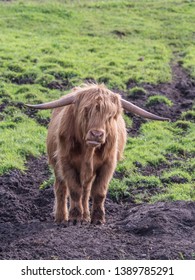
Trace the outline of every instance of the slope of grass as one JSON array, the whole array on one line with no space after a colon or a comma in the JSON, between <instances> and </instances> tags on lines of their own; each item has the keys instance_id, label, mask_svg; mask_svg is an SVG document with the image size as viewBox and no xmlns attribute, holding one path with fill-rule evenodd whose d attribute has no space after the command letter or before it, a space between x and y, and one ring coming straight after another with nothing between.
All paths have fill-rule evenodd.
<instances>
[{"instance_id":1,"label":"slope of grass","mask_svg":"<svg viewBox=\"0 0 195 280\"><path fill-rule=\"evenodd\" d=\"M103 82L112 89L121 89L128 93L128 84L132 81L138 84L145 83L155 84L172 81L172 76L170 63L175 57L195 77L195 62L194 58L195 2L182 0L118 1L87 1L37 0L17 1L0 1L0 146L0 175L12 168L24 169L26 157L32 154L36 156L45 152L45 141L46 129L27 116L24 109L16 103L38 103L60 97L66 90L87 80L95 80L99 82ZM182 117L187 126L184 130L181 125L150 122L142 125L140 136L128 139L124 161L119 164L117 170L123 174L123 180L113 179L111 186L111 192L119 197L130 190L133 184L153 186L156 184L160 188L164 186L163 178L171 178L173 172L184 172L189 180L182 185L186 186L187 197L194 199L193 189L194 179L189 163L194 156L195 128L193 123L194 117L192 109L190 120L185 112ZM155 175L155 178L144 178L138 167L154 166L158 169L159 164L168 164L170 158L178 166L176 170L171 162L171 173L161 174L162 178ZM169 194L181 189L170 180L167 186L168 194L167 199L181 197L186 198L185 194L180 196ZM43 119L47 119L51 113L47 111L40 111L36 115ZM128 126L133 125L125 116Z\"/></svg>"},{"instance_id":2,"label":"slope of grass","mask_svg":"<svg viewBox=\"0 0 195 280\"><path fill-rule=\"evenodd\" d=\"M24 115L19 112L15 111L12 117L7 117L2 121L0 123L0 133L1 137L0 142L0 163L1 161L0 170L0 175L9 170L15 168L25 170L25 158L29 155L39 156L45 152L45 145L46 129L43 127L38 125L35 121L28 118Z\"/></svg>"}]
</instances>

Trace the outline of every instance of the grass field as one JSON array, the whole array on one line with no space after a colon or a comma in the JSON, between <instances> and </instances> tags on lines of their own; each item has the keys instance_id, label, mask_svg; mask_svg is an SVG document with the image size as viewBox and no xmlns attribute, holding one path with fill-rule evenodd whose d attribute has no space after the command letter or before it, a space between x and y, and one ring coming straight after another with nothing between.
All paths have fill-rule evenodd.
<instances>
[{"instance_id":1,"label":"grass field","mask_svg":"<svg viewBox=\"0 0 195 280\"><path fill-rule=\"evenodd\" d=\"M191 77L195 79L195 1L186 0L148 1L144 0L136 1L62 1L41 0L19 1L0 1L0 175L14 168L25 170L25 164L28 156L32 155L37 157L45 153L46 127L36 120L48 120L50 112L46 111L36 112L34 119L28 115L21 103L34 103L48 101L62 95L74 86L90 80L104 83L111 89L122 92L128 96L135 95L144 84L157 85L163 83L171 83L173 79L172 64L177 63L190 73ZM110 194L116 198L134 194L135 202L163 200L195 200L195 123L195 103L190 110L187 110L173 123L147 122L142 124L138 135L128 138L124 159L117 167L117 175L112 181L110 187ZM146 105L149 111L151 106L156 103L164 104L170 108L174 105L170 99L157 93L158 96L151 96L147 98ZM158 172L148 175L143 171L149 168L155 168ZM139 88L133 91L130 87L130 83L135 83ZM131 120L126 116L127 127L133 126ZM185 118L186 114L191 114L191 119Z\"/></svg>"}]
</instances>

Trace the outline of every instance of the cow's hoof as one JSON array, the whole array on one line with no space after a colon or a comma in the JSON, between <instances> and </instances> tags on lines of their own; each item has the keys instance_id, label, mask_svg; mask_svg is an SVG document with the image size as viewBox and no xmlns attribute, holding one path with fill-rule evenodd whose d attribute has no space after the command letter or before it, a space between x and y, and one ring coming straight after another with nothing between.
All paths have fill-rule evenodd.
<instances>
[{"instance_id":1,"label":"cow's hoof","mask_svg":"<svg viewBox=\"0 0 195 280\"><path fill-rule=\"evenodd\" d=\"M78 208L74 208L70 210L69 215L69 221L68 219L69 225L72 224L74 225L79 224L82 222L82 213Z\"/></svg>"},{"instance_id":2,"label":"cow's hoof","mask_svg":"<svg viewBox=\"0 0 195 280\"><path fill-rule=\"evenodd\" d=\"M82 224L86 224L90 223L91 219L90 217L90 213L89 212L85 212L83 213Z\"/></svg>"},{"instance_id":3,"label":"cow's hoof","mask_svg":"<svg viewBox=\"0 0 195 280\"><path fill-rule=\"evenodd\" d=\"M60 214L55 214L55 218L54 221L59 224L61 223L65 223L69 220L68 219L67 215L62 214L58 215Z\"/></svg>"},{"instance_id":4,"label":"cow's hoof","mask_svg":"<svg viewBox=\"0 0 195 280\"><path fill-rule=\"evenodd\" d=\"M105 219L93 219L92 221L91 219L91 224L96 225L101 225L105 224Z\"/></svg>"},{"instance_id":5,"label":"cow's hoof","mask_svg":"<svg viewBox=\"0 0 195 280\"><path fill-rule=\"evenodd\" d=\"M104 224L105 222L105 215L104 210L100 209L102 208L98 208L96 209L95 209L92 211L91 224L98 225Z\"/></svg>"}]
</instances>

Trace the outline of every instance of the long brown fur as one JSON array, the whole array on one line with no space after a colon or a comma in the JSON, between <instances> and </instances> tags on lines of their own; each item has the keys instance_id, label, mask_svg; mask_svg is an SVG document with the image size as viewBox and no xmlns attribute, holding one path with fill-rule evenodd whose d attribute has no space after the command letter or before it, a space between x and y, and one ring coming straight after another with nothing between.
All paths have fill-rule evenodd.
<instances>
[{"instance_id":1,"label":"long brown fur","mask_svg":"<svg viewBox=\"0 0 195 280\"><path fill-rule=\"evenodd\" d=\"M60 222L65 220L69 220L75 223L79 221L90 221L96 224L105 222L105 213L104 204L109 182L113 175L117 162L122 156L126 140L126 133L125 124L122 115L122 109L120 100L120 96L110 91L102 85L87 85L80 88L76 88L76 98L74 103L65 107L54 109L48 131L47 144L47 149L49 162L54 169L55 175L55 183L54 187L55 199L55 221ZM98 146L92 146L87 143L87 139L91 137L97 137L101 137L102 144ZM92 207L90 216L89 203L90 196L92 199ZM67 201L68 195L70 198L70 206L68 212Z\"/></svg>"}]
</instances>

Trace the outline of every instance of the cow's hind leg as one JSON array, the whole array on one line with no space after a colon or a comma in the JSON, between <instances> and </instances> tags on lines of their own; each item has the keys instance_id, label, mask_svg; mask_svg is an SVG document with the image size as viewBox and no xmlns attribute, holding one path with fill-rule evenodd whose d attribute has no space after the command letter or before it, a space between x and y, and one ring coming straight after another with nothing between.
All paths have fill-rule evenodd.
<instances>
[{"instance_id":1,"label":"cow's hind leg","mask_svg":"<svg viewBox=\"0 0 195 280\"><path fill-rule=\"evenodd\" d=\"M56 180L54 186L55 202L54 207L54 211L55 221L60 223L60 222L69 220L68 219L68 215L67 202L67 188L64 182L57 179Z\"/></svg>"}]
</instances>

